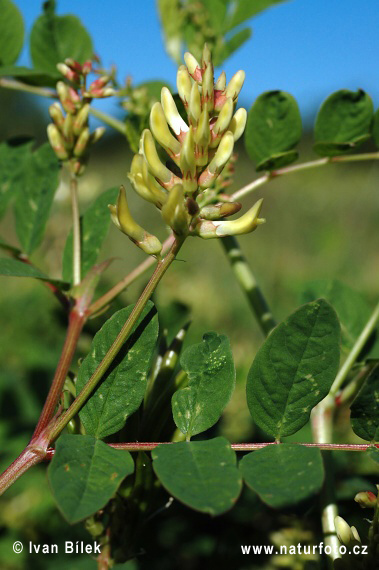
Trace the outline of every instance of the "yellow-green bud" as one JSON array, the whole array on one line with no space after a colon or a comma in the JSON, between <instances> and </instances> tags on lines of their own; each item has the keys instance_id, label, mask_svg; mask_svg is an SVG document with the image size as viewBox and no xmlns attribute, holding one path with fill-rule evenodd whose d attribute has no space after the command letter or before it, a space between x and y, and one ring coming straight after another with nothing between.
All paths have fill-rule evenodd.
<instances>
[{"instance_id":1,"label":"yellow-green bud","mask_svg":"<svg viewBox=\"0 0 379 570\"><path fill-rule=\"evenodd\" d=\"M62 132L67 143L70 148L73 144L74 140L73 123L73 115L69 113L68 113L65 118L63 125Z\"/></svg>"},{"instance_id":2,"label":"yellow-green bud","mask_svg":"<svg viewBox=\"0 0 379 570\"><path fill-rule=\"evenodd\" d=\"M58 102L54 102L53 104L49 106L49 113L54 122L57 126L60 130L63 126L64 121L64 117L61 106Z\"/></svg>"},{"instance_id":3,"label":"yellow-green bud","mask_svg":"<svg viewBox=\"0 0 379 570\"><path fill-rule=\"evenodd\" d=\"M261 209L263 200L261 199L247 212L242 216L236 220L230 221L221 221L199 220L199 221L195 228L194 233L204 239L208 239L233 235L247 234L255 230L257 226L265 222L265 220L258 217Z\"/></svg>"},{"instance_id":4,"label":"yellow-green bud","mask_svg":"<svg viewBox=\"0 0 379 570\"><path fill-rule=\"evenodd\" d=\"M57 92L61 103L64 109L67 113L76 113L76 105L72 100L70 96L69 87L62 81L58 81L56 87Z\"/></svg>"},{"instance_id":5,"label":"yellow-green bud","mask_svg":"<svg viewBox=\"0 0 379 570\"><path fill-rule=\"evenodd\" d=\"M83 106L79 111L76 116L73 123L73 130L75 135L78 136L83 128L83 127L87 126L88 119L90 107L90 106L89 102L83 105Z\"/></svg>"},{"instance_id":6,"label":"yellow-green bud","mask_svg":"<svg viewBox=\"0 0 379 570\"><path fill-rule=\"evenodd\" d=\"M97 142L104 134L106 130L106 128L102 126L96 128L91 135L91 144L93 144Z\"/></svg>"},{"instance_id":7,"label":"yellow-green bud","mask_svg":"<svg viewBox=\"0 0 379 570\"><path fill-rule=\"evenodd\" d=\"M208 66L212 66L212 61L211 52L207 44L208 43L205 43L203 48L202 61L202 67L204 68Z\"/></svg>"},{"instance_id":8,"label":"yellow-green bud","mask_svg":"<svg viewBox=\"0 0 379 570\"><path fill-rule=\"evenodd\" d=\"M201 98L203 107L207 107L208 111L213 111L214 107L214 79L212 66L208 66L205 70L203 77L202 86L202 96Z\"/></svg>"},{"instance_id":9,"label":"yellow-green bud","mask_svg":"<svg viewBox=\"0 0 379 570\"><path fill-rule=\"evenodd\" d=\"M247 120L247 112L245 108L241 108L237 110L232 119L229 126L229 130L233 133L234 141L237 141L242 135L245 129L246 124Z\"/></svg>"},{"instance_id":10,"label":"yellow-green bud","mask_svg":"<svg viewBox=\"0 0 379 570\"><path fill-rule=\"evenodd\" d=\"M188 110L188 114L191 125L196 125L200 117L201 111L201 97L198 85L195 81L192 86L191 91Z\"/></svg>"},{"instance_id":11,"label":"yellow-green bud","mask_svg":"<svg viewBox=\"0 0 379 570\"><path fill-rule=\"evenodd\" d=\"M151 109L150 118L150 128L155 138L171 157L173 159L177 161L179 157L181 146L179 142L171 133L168 127L161 103L156 102Z\"/></svg>"},{"instance_id":12,"label":"yellow-green bud","mask_svg":"<svg viewBox=\"0 0 379 570\"><path fill-rule=\"evenodd\" d=\"M220 140L224 132L229 129L230 130L229 126L231 122L234 108L233 100L229 96L226 100L221 110L216 122L213 127L212 132L212 137L211 148L218 146Z\"/></svg>"},{"instance_id":13,"label":"yellow-green bud","mask_svg":"<svg viewBox=\"0 0 379 570\"><path fill-rule=\"evenodd\" d=\"M177 235L185 235L188 233L189 219L188 213L185 207L184 190L182 184L177 184L171 189L166 203L162 208L162 216L164 220L172 229Z\"/></svg>"},{"instance_id":14,"label":"yellow-green bud","mask_svg":"<svg viewBox=\"0 0 379 570\"><path fill-rule=\"evenodd\" d=\"M47 128L47 133L50 144L59 160L67 160L69 157L67 150L65 146L65 142L62 135L55 124L49 124Z\"/></svg>"},{"instance_id":15,"label":"yellow-green bud","mask_svg":"<svg viewBox=\"0 0 379 570\"><path fill-rule=\"evenodd\" d=\"M356 539L355 538L352 530L346 521L342 517L338 516L334 519L335 525L335 529L338 537L341 543L347 546Z\"/></svg>"},{"instance_id":16,"label":"yellow-green bud","mask_svg":"<svg viewBox=\"0 0 379 570\"><path fill-rule=\"evenodd\" d=\"M234 101L236 100L242 88L245 78L245 72L242 70L238 70L232 78L227 86L225 91L225 95L228 97L232 97Z\"/></svg>"},{"instance_id":17,"label":"yellow-green bud","mask_svg":"<svg viewBox=\"0 0 379 570\"><path fill-rule=\"evenodd\" d=\"M200 209L200 214L201 218L208 220L218 220L218 219L230 216L236 213L241 209L242 205L236 201L236 203L230 202L225 202L206 206Z\"/></svg>"},{"instance_id":18,"label":"yellow-green bud","mask_svg":"<svg viewBox=\"0 0 379 570\"><path fill-rule=\"evenodd\" d=\"M183 65L179 67L177 74L177 83L178 93L185 107L187 108L189 104L190 97L192 84L191 79L186 66Z\"/></svg>"},{"instance_id":19,"label":"yellow-green bud","mask_svg":"<svg viewBox=\"0 0 379 570\"><path fill-rule=\"evenodd\" d=\"M155 180L148 171L146 162L143 156L137 153L133 158L131 166L131 170L128 176L129 179L132 183L134 189L142 198L154 204L159 208L167 201L167 194L159 184Z\"/></svg>"},{"instance_id":20,"label":"yellow-green bud","mask_svg":"<svg viewBox=\"0 0 379 570\"><path fill-rule=\"evenodd\" d=\"M201 67L199 63L196 59L191 53L187 52L184 55L184 59L189 73L193 78L201 84L202 76L201 71Z\"/></svg>"},{"instance_id":21,"label":"yellow-green bud","mask_svg":"<svg viewBox=\"0 0 379 570\"><path fill-rule=\"evenodd\" d=\"M142 134L142 150L149 167L150 172L159 180L164 187L171 188L176 181L172 172L161 162L156 149L153 137L149 129L145 129Z\"/></svg>"},{"instance_id":22,"label":"yellow-green bud","mask_svg":"<svg viewBox=\"0 0 379 570\"><path fill-rule=\"evenodd\" d=\"M214 89L220 91L224 91L226 87L226 75L224 71L220 74L220 75L215 84Z\"/></svg>"},{"instance_id":23,"label":"yellow-green bud","mask_svg":"<svg viewBox=\"0 0 379 570\"><path fill-rule=\"evenodd\" d=\"M75 145L73 152L76 157L81 157L84 155L88 148L90 140L90 132L88 127L87 127L82 130L82 131Z\"/></svg>"},{"instance_id":24,"label":"yellow-green bud","mask_svg":"<svg viewBox=\"0 0 379 570\"><path fill-rule=\"evenodd\" d=\"M234 141L233 134L228 131L223 135L214 157L207 167L202 173L199 178L199 186L203 189L210 187L220 173L233 152Z\"/></svg>"},{"instance_id":25,"label":"yellow-green bud","mask_svg":"<svg viewBox=\"0 0 379 570\"><path fill-rule=\"evenodd\" d=\"M112 219L116 226L132 240L137 246L150 255L157 255L161 252L162 246L158 238L147 232L134 220L130 212L127 201L125 188L121 185L116 205L109 205Z\"/></svg>"},{"instance_id":26,"label":"yellow-green bud","mask_svg":"<svg viewBox=\"0 0 379 570\"><path fill-rule=\"evenodd\" d=\"M185 192L191 193L197 190L196 169L195 148L195 144L193 132L193 128L191 127L186 135L182 145L180 156L180 166L182 173L183 177L182 182Z\"/></svg>"},{"instance_id":27,"label":"yellow-green bud","mask_svg":"<svg viewBox=\"0 0 379 570\"><path fill-rule=\"evenodd\" d=\"M161 93L161 102L166 119L168 123L176 135L180 137L181 133L186 133L189 127L185 122L180 115L178 111L174 100L168 88L163 86Z\"/></svg>"},{"instance_id":28,"label":"yellow-green bud","mask_svg":"<svg viewBox=\"0 0 379 570\"><path fill-rule=\"evenodd\" d=\"M195 132L194 138L196 145L196 164L199 166L203 166L207 164L208 160L208 146L211 139L211 135L209 123L209 114L206 106L201 113L197 128Z\"/></svg>"}]
</instances>

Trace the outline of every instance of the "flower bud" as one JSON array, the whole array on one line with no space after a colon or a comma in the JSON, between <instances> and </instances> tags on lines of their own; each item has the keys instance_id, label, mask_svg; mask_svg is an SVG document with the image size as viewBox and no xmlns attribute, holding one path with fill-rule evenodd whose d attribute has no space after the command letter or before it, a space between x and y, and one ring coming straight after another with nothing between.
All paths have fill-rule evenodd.
<instances>
[{"instance_id":1,"label":"flower bud","mask_svg":"<svg viewBox=\"0 0 379 570\"><path fill-rule=\"evenodd\" d=\"M150 255L158 255L162 248L160 241L154 236L145 231L141 226L135 222L130 212L127 201L125 188L121 185L116 205L109 205L112 219L116 226L132 240L137 246Z\"/></svg>"},{"instance_id":2,"label":"flower bud","mask_svg":"<svg viewBox=\"0 0 379 570\"><path fill-rule=\"evenodd\" d=\"M203 77L202 86L202 95L201 99L203 108L207 107L208 111L212 113L214 106L214 79L212 66L208 66L205 70Z\"/></svg>"},{"instance_id":3,"label":"flower bud","mask_svg":"<svg viewBox=\"0 0 379 570\"><path fill-rule=\"evenodd\" d=\"M171 158L177 161L179 157L181 146L178 140L174 138L169 129L166 120L161 103L156 102L151 109L150 118L150 129L158 143L164 148Z\"/></svg>"},{"instance_id":4,"label":"flower bud","mask_svg":"<svg viewBox=\"0 0 379 570\"><path fill-rule=\"evenodd\" d=\"M195 144L192 126L186 135L182 145L180 156L180 166L182 173L183 177L182 182L184 189L185 193L191 193L197 190L198 185L196 178L196 169L195 148Z\"/></svg>"},{"instance_id":5,"label":"flower bud","mask_svg":"<svg viewBox=\"0 0 379 570\"><path fill-rule=\"evenodd\" d=\"M242 206L240 203L227 202L221 203L209 205L201 208L200 213L201 218L208 220L218 220L218 219L230 216L236 213L240 210Z\"/></svg>"},{"instance_id":6,"label":"flower bud","mask_svg":"<svg viewBox=\"0 0 379 570\"><path fill-rule=\"evenodd\" d=\"M200 65L196 59L191 53L187 52L184 55L184 59L189 73L195 81L198 81L201 85L202 78L202 74Z\"/></svg>"},{"instance_id":7,"label":"flower bud","mask_svg":"<svg viewBox=\"0 0 379 570\"><path fill-rule=\"evenodd\" d=\"M67 160L69 157L67 150L65 146L65 142L62 135L55 124L49 124L47 128L47 133L50 144L59 160Z\"/></svg>"},{"instance_id":8,"label":"flower bud","mask_svg":"<svg viewBox=\"0 0 379 570\"><path fill-rule=\"evenodd\" d=\"M173 173L161 162L156 149L153 137L149 129L145 129L142 134L142 150L149 167L150 172L154 175L165 188L171 188L177 180Z\"/></svg>"},{"instance_id":9,"label":"flower bud","mask_svg":"<svg viewBox=\"0 0 379 570\"><path fill-rule=\"evenodd\" d=\"M201 97L198 85L195 81L192 86L191 91L188 110L188 114L191 125L196 125L200 117L201 111Z\"/></svg>"},{"instance_id":10,"label":"flower bud","mask_svg":"<svg viewBox=\"0 0 379 570\"><path fill-rule=\"evenodd\" d=\"M168 88L163 86L161 93L161 102L164 113L167 121L170 126L174 132L176 136L180 137L181 133L186 133L189 128L178 112L175 102Z\"/></svg>"},{"instance_id":11,"label":"flower bud","mask_svg":"<svg viewBox=\"0 0 379 570\"><path fill-rule=\"evenodd\" d=\"M188 107L190 98L191 90L192 85L190 76L186 67L183 65L179 67L177 74L177 85L178 93L183 103L186 108Z\"/></svg>"},{"instance_id":12,"label":"flower bud","mask_svg":"<svg viewBox=\"0 0 379 570\"><path fill-rule=\"evenodd\" d=\"M80 134L80 135L75 145L73 150L74 156L78 157L82 157L84 155L88 148L90 139L90 132L88 127L85 127Z\"/></svg>"},{"instance_id":13,"label":"flower bud","mask_svg":"<svg viewBox=\"0 0 379 570\"><path fill-rule=\"evenodd\" d=\"M69 66L64 63L58 63L56 66L58 70L64 77L70 81L77 83L79 83L80 80L80 76L72 69Z\"/></svg>"},{"instance_id":14,"label":"flower bud","mask_svg":"<svg viewBox=\"0 0 379 570\"><path fill-rule=\"evenodd\" d=\"M211 52L207 44L208 43L205 43L203 48L202 61L202 68L204 68L208 66L212 66L212 61Z\"/></svg>"},{"instance_id":15,"label":"flower bud","mask_svg":"<svg viewBox=\"0 0 379 570\"><path fill-rule=\"evenodd\" d=\"M259 213L261 209L263 200L261 199L247 212L237 220L229 221L221 221L199 220L199 222L195 228L194 233L204 239L208 239L233 235L238 235L250 233L256 229L258 225L262 224L266 220L258 218Z\"/></svg>"},{"instance_id":16,"label":"flower bud","mask_svg":"<svg viewBox=\"0 0 379 570\"><path fill-rule=\"evenodd\" d=\"M338 537L341 543L347 546L353 541L355 540L354 534L353 534L352 530L346 521L342 517L338 516L334 519L335 525L335 529Z\"/></svg>"},{"instance_id":17,"label":"flower bud","mask_svg":"<svg viewBox=\"0 0 379 570\"><path fill-rule=\"evenodd\" d=\"M225 95L228 97L232 97L234 101L236 100L242 88L245 78L245 73L242 69L234 75L227 86L225 91Z\"/></svg>"},{"instance_id":18,"label":"flower bud","mask_svg":"<svg viewBox=\"0 0 379 570\"><path fill-rule=\"evenodd\" d=\"M210 187L220 173L222 169L231 156L233 150L234 142L233 134L231 132L227 131L223 136L214 157L208 166L202 173L199 178L199 186L203 189Z\"/></svg>"},{"instance_id":19,"label":"flower bud","mask_svg":"<svg viewBox=\"0 0 379 570\"><path fill-rule=\"evenodd\" d=\"M229 130L233 133L234 141L237 141L242 135L245 129L246 124L247 120L247 112L245 108L241 108L237 110L232 119L229 126Z\"/></svg>"},{"instance_id":20,"label":"flower bud","mask_svg":"<svg viewBox=\"0 0 379 570\"><path fill-rule=\"evenodd\" d=\"M83 105L83 106L79 111L76 116L73 123L73 131L76 136L78 136L83 128L87 126L90 107L89 103L87 103Z\"/></svg>"},{"instance_id":21,"label":"flower bud","mask_svg":"<svg viewBox=\"0 0 379 570\"><path fill-rule=\"evenodd\" d=\"M218 91L224 91L226 87L226 75L224 71L220 74L220 75L215 84L214 89Z\"/></svg>"},{"instance_id":22,"label":"flower bud","mask_svg":"<svg viewBox=\"0 0 379 570\"><path fill-rule=\"evenodd\" d=\"M64 123L63 122L62 132L68 146L70 147L72 146L74 142L73 123L73 115L69 113L65 116Z\"/></svg>"},{"instance_id":23,"label":"flower bud","mask_svg":"<svg viewBox=\"0 0 379 570\"><path fill-rule=\"evenodd\" d=\"M102 126L96 128L91 135L91 144L93 144L97 142L104 134L106 130L106 128Z\"/></svg>"},{"instance_id":24,"label":"flower bud","mask_svg":"<svg viewBox=\"0 0 379 570\"><path fill-rule=\"evenodd\" d=\"M92 64L91 60L88 60L84 62L82 66L82 73L85 75L89 74L92 70Z\"/></svg>"},{"instance_id":25,"label":"flower bud","mask_svg":"<svg viewBox=\"0 0 379 570\"><path fill-rule=\"evenodd\" d=\"M216 122L213 127L212 132L212 139L211 148L218 146L220 140L224 132L229 129L230 124L232 119L233 111L234 107L232 98L228 97L226 100L221 110Z\"/></svg>"},{"instance_id":26,"label":"flower bud","mask_svg":"<svg viewBox=\"0 0 379 570\"><path fill-rule=\"evenodd\" d=\"M370 491L365 491L367 492L361 492L357 493L354 499L362 508L374 508L376 507L378 502L377 497L374 493Z\"/></svg>"},{"instance_id":27,"label":"flower bud","mask_svg":"<svg viewBox=\"0 0 379 570\"><path fill-rule=\"evenodd\" d=\"M49 113L54 122L57 126L60 130L63 126L64 121L64 117L61 106L58 102L54 102L53 104L49 106Z\"/></svg>"},{"instance_id":28,"label":"flower bud","mask_svg":"<svg viewBox=\"0 0 379 570\"><path fill-rule=\"evenodd\" d=\"M136 154L133 158L131 166L131 170L128 177L137 193L144 199L154 204L160 209L167 199L167 194L159 184L155 180L148 171L146 162L144 158L141 154Z\"/></svg>"},{"instance_id":29,"label":"flower bud","mask_svg":"<svg viewBox=\"0 0 379 570\"><path fill-rule=\"evenodd\" d=\"M188 233L189 217L185 207L184 194L184 190L182 184L175 184L170 192L166 203L162 208L162 216L164 220L172 229L177 235L185 235Z\"/></svg>"},{"instance_id":30,"label":"flower bud","mask_svg":"<svg viewBox=\"0 0 379 570\"><path fill-rule=\"evenodd\" d=\"M62 81L58 81L56 87L57 93L64 110L68 113L74 114L76 111L76 106L72 100L69 94L69 87Z\"/></svg>"},{"instance_id":31,"label":"flower bud","mask_svg":"<svg viewBox=\"0 0 379 570\"><path fill-rule=\"evenodd\" d=\"M209 114L206 106L202 112L200 116L199 122L195 133L194 138L196 145L196 164L199 166L205 166L208 161L208 146L211 139L211 135L209 123Z\"/></svg>"}]
</instances>

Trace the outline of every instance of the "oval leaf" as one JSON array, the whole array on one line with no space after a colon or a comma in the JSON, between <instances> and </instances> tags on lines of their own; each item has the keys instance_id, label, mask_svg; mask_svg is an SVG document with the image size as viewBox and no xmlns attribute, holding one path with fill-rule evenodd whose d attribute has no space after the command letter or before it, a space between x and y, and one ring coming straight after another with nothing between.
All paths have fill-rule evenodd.
<instances>
[{"instance_id":1,"label":"oval leaf","mask_svg":"<svg viewBox=\"0 0 379 570\"><path fill-rule=\"evenodd\" d=\"M93 48L91 38L79 19L75 16L71 15L57 16L55 13L55 0L48 0L44 5L44 12L35 22L32 29L30 37L30 52L34 67L49 73L56 73L56 64L65 60L65 58L72 58L81 63L93 57Z\"/></svg>"},{"instance_id":2,"label":"oval leaf","mask_svg":"<svg viewBox=\"0 0 379 570\"><path fill-rule=\"evenodd\" d=\"M327 395L337 372L339 363L340 326L335 311L325 300L321 299L302 306L286 320L275 328L258 352L248 375L247 386L247 399L250 412L255 422L269 434L278 439L296 432L308 422L312 408Z\"/></svg>"},{"instance_id":3,"label":"oval leaf","mask_svg":"<svg viewBox=\"0 0 379 570\"><path fill-rule=\"evenodd\" d=\"M22 187L22 174L25 167L25 161L30 152L31 144L30 142L15 146L10 145L5 142L0 145L0 219L4 214L9 202L17 193L19 188Z\"/></svg>"},{"instance_id":4,"label":"oval leaf","mask_svg":"<svg viewBox=\"0 0 379 570\"><path fill-rule=\"evenodd\" d=\"M189 438L210 428L217 422L223 410L230 399L235 385L235 371L232 354L229 342L226 336L211 332L204 335L202 343L197 344L187 348L180 359L181 366L187 374L189 379L187 387L174 393L172 400L172 408L175 423L180 430Z\"/></svg>"},{"instance_id":5,"label":"oval leaf","mask_svg":"<svg viewBox=\"0 0 379 570\"><path fill-rule=\"evenodd\" d=\"M295 161L298 155L293 149L300 139L302 131L302 125L301 118L297 103L293 96L283 91L268 91L258 97L249 112L245 135L245 143L248 154L257 164L257 170L272 170Z\"/></svg>"},{"instance_id":6,"label":"oval leaf","mask_svg":"<svg viewBox=\"0 0 379 570\"><path fill-rule=\"evenodd\" d=\"M153 467L158 478L169 493L186 505L196 510L214 515L219 515L233 507L239 496L242 482L236 464L236 455L225 438L220 437L207 441L183 442L167 445L160 445L152 451Z\"/></svg>"},{"instance_id":7,"label":"oval leaf","mask_svg":"<svg viewBox=\"0 0 379 570\"><path fill-rule=\"evenodd\" d=\"M14 3L10 0L0 0L0 66L13 64L17 59L23 46L24 36L24 26L22 14Z\"/></svg>"},{"instance_id":8,"label":"oval leaf","mask_svg":"<svg viewBox=\"0 0 379 570\"><path fill-rule=\"evenodd\" d=\"M41 243L58 183L59 163L50 145L46 143L33 152L26 156L22 173L18 179L19 189L16 198L14 210L17 234L24 253L30 255Z\"/></svg>"},{"instance_id":9,"label":"oval leaf","mask_svg":"<svg viewBox=\"0 0 379 570\"><path fill-rule=\"evenodd\" d=\"M360 437L365 440L375 442L379 442L379 366L376 366L368 377L366 382L351 406L351 422L354 432Z\"/></svg>"},{"instance_id":10,"label":"oval leaf","mask_svg":"<svg viewBox=\"0 0 379 570\"><path fill-rule=\"evenodd\" d=\"M337 280L316 280L307 284L306 288L302 296L302 301L305 303L319 298L323 298L331 304L337 313L341 327L341 339L343 348L350 350L366 324L371 314L371 310L369 305L363 297L359 293Z\"/></svg>"},{"instance_id":11,"label":"oval leaf","mask_svg":"<svg viewBox=\"0 0 379 570\"><path fill-rule=\"evenodd\" d=\"M58 439L54 456L48 469L48 478L54 497L61 512L68 522L73 524L91 515L106 505L116 491L123 479L134 472L134 462L129 452L114 449L93 437L89 436L64 434Z\"/></svg>"},{"instance_id":12,"label":"oval leaf","mask_svg":"<svg viewBox=\"0 0 379 570\"><path fill-rule=\"evenodd\" d=\"M323 462L320 450L316 448L310 448L296 444L287 444L271 445L257 451L252 452L244 456L240 463L240 468L243 477L248 486L256 492L265 503L275 508L287 507L308 498L318 492L322 487L324 476Z\"/></svg>"},{"instance_id":13,"label":"oval leaf","mask_svg":"<svg viewBox=\"0 0 379 570\"><path fill-rule=\"evenodd\" d=\"M370 128L373 116L373 104L371 98L361 89L355 92L346 89L342 89L329 96L322 105L316 118L315 129L315 144L314 148L317 153L323 156L333 156L345 153L366 140L370 135Z\"/></svg>"},{"instance_id":14,"label":"oval leaf","mask_svg":"<svg viewBox=\"0 0 379 570\"><path fill-rule=\"evenodd\" d=\"M21 277L30 277L39 279L56 285L63 288L66 284L58 280L51 279L37 268L24 262L13 259L7 258L0 258L0 275L6 276Z\"/></svg>"},{"instance_id":15,"label":"oval leaf","mask_svg":"<svg viewBox=\"0 0 379 570\"><path fill-rule=\"evenodd\" d=\"M81 261L81 273L83 278L96 262L102 246L109 229L111 218L109 213L108 204L113 204L116 200L118 193L118 188L112 188L99 195L80 219L82 252ZM63 263L62 274L65 281L72 282L73 256L73 236L72 229L66 241L63 257Z\"/></svg>"},{"instance_id":16,"label":"oval leaf","mask_svg":"<svg viewBox=\"0 0 379 570\"><path fill-rule=\"evenodd\" d=\"M147 378L158 335L158 319L153 303L149 301L131 334L109 369L105 374L100 384L81 410L80 418L85 428L86 433L101 438L119 431L124 425L127 418L138 409L145 395ZM91 350L79 369L77 380L77 389L79 393L98 366L113 343L132 311L134 306L130 306L115 313L103 326L93 339Z\"/></svg>"}]
</instances>

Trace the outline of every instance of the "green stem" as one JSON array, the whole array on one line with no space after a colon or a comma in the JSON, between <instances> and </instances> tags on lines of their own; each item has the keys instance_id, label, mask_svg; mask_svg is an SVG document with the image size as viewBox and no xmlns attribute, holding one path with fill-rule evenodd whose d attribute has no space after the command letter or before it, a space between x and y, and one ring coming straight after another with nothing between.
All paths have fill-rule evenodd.
<instances>
[{"instance_id":1,"label":"green stem","mask_svg":"<svg viewBox=\"0 0 379 570\"><path fill-rule=\"evenodd\" d=\"M235 192L230 197L230 201L238 201L238 200L254 191L274 178L285 175L294 173L300 171L312 169L329 164L374 160L379 160L379 152L374 152L370 153L365 153L322 158L291 166L285 167L269 173L266 173L261 177L251 182Z\"/></svg>"},{"instance_id":2,"label":"green stem","mask_svg":"<svg viewBox=\"0 0 379 570\"><path fill-rule=\"evenodd\" d=\"M103 376L124 344L129 335L141 314L147 302L150 298L164 274L174 260L184 240L177 238L163 260L159 262L149 282L135 305L131 314L105 356L92 375L83 389L71 405L47 430L47 437L50 442L54 441L67 424L76 414L84 404Z\"/></svg>"},{"instance_id":3,"label":"green stem","mask_svg":"<svg viewBox=\"0 0 379 570\"><path fill-rule=\"evenodd\" d=\"M118 283L93 303L89 308L89 314L92 315L96 314L108 305L124 290L155 263L155 257L150 256L145 260L130 273L126 276ZM173 245L174 239L172 235L162 244L162 253L164 253Z\"/></svg>"},{"instance_id":4,"label":"green stem","mask_svg":"<svg viewBox=\"0 0 379 570\"><path fill-rule=\"evenodd\" d=\"M73 285L75 286L80 284L81 280L81 238L80 217L78 201L78 184L77 177L71 173L70 184L73 230Z\"/></svg>"},{"instance_id":5,"label":"green stem","mask_svg":"<svg viewBox=\"0 0 379 570\"><path fill-rule=\"evenodd\" d=\"M267 302L257 282L245 257L242 252L237 239L233 236L228 236L221 239L220 242L224 249L233 271L239 284L244 292L255 315L263 333L266 337L276 325L275 320L271 312Z\"/></svg>"},{"instance_id":6,"label":"green stem","mask_svg":"<svg viewBox=\"0 0 379 570\"><path fill-rule=\"evenodd\" d=\"M378 302L370 317L358 338L339 371L334 381L330 391L331 396L335 396L347 377L362 350L376 327L379 317L379 304Z\"/></svg>"},{"instance_id":7,"label":"green stem","mask_svg":"<svg viewBox=\"0 0 379 570\"><path fill-rule=\"evenodd\" d=\"M91 107L90 110L90 114L97 118L102 122L113 128L119 132L124 135L126 134L125 124L121 121L112 116Z\"/></svg>"}]
</instances>

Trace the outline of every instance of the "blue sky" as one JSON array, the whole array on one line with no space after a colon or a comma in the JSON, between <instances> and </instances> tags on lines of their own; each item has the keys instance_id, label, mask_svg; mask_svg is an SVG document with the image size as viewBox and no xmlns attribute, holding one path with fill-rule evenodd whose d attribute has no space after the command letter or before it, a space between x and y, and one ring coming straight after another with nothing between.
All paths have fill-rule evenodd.
<instances>
[{"instance_id":1,"label":"blue sky","mask_svg":"<svg viewBox=\"0 0 379 570\"><path fill-rule=\"evenodd\" d=\"M247 76L240 101L248 107L262 91L273 89L283 89L293 94L298 101L304 118L311 118L324 98L333 91L342 88L356 89L360 87L372 96L376 108L379 104L379 0L291 0L267 10L251 21L254 36L223 65L229 79L237 69L245 69ZM163 79L175 85L176 66L166 54L161 36L155 0L75 0L57 0L58 14L76 13L93 36L96 52L100 54L105 65L116 63L120 80L130 74L136 84L149 79ZM14 0L23 13L28 33L43 4L37 0ZM111 101L102 101L101 108L110 112L116 112L117 108ZM19 63L28 64L28 57L25 51Z\"/></svg>"}]
</instances>

